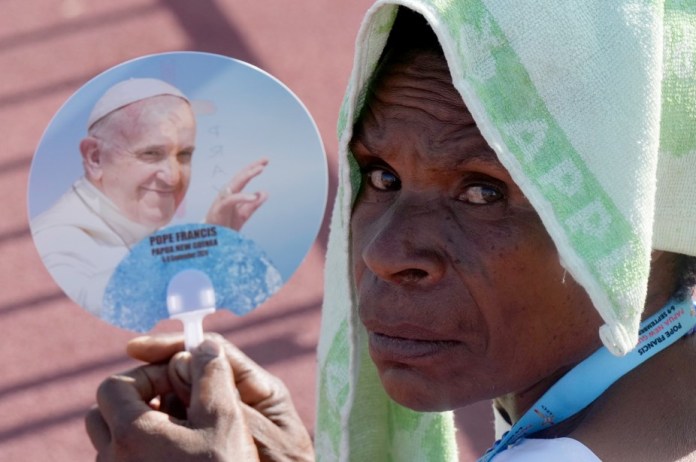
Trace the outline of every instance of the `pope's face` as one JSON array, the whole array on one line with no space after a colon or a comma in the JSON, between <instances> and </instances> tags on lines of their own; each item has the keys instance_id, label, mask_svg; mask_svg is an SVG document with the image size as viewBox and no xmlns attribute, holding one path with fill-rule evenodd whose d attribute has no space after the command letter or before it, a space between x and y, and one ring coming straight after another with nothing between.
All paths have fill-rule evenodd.
<instances>
[{"instance_id":1,"label":"pope's face","mask_svg":"<svg viewBox=\"0 0 696 462\"><path fill-rule=\"evenodd\" d=\"M90 179L106 196L110 198L124 215L131 220L147 226L158 227L165 225L170 221L187 191L191 172L191 160L195 145L196 123L189 104L175 96L158 96L136 102L116 111L99 123L104 125L96 128L94 136L97 140L93 154L87 161Z\"/></svg>"},{"instance_id":2,"label":"pope's face","mask_svg":"<svg viewBox=\"0 0 696 462\"><path fill-rule=\"evenodd\" d=\"M600 346L597 331L601 322L584 290L561 268L557 251L535 210L486 143L454 87L443 58L421 54L404 63L393 65L382 75L355 130L350 147L363 173L362 186L352 212L351 237L353 275L361 320L368 332L370 353L387 391L396 401L418 410L453 409L476 401L508 394L537 393L564 371Z\"/></svg>"}]
</instances>

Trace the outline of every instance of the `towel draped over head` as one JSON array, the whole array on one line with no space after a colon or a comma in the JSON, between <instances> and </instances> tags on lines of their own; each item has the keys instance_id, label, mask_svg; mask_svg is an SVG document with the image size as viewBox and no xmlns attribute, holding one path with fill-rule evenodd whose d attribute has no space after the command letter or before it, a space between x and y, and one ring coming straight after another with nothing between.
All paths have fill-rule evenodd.
<instances>
[{"instance_id":1,"label":"towel draped over head","mask_svg":"<svg viewBox=\"0 0 696 462\"><path fill-rule=\"evenodd\" d=\"M320 461L440 461L457 459L452 413L415 413L388 399L367 352L366 334L356 314L349 259L349 227L352 202L359 187L360 176L348 150L354 124L365 101L366 90L401 5L422 14L436 34L443 49L454 84L490 146L537 211L556 246L564 267L585 289L605 323L598 335L613 354L623 355L636 345L638 327L646 296L651 250L656 249L696 256L696 0L637 1L569 0L550 2L539 0L379 0L367 13L359 33L353 69L339 119L339 187L332 218L327 261L325 297L320 344L316 449Z\"/></svg>"}]
</instances>

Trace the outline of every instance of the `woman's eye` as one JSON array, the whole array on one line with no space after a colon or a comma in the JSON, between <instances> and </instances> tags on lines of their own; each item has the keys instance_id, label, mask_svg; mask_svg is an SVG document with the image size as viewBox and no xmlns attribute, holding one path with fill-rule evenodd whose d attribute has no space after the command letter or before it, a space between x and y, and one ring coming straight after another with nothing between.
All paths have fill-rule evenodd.
<instances>
[{"instance_id":1,"label":"woman's eye","mask_svg":"<svg viewBox=\"0 0 696 462\"><path fill-rule=\"evenodd\" d=\"M394 174L387 170L379 168L374 168L366 171L366 176L369 183L372 187L381 191L391 191L400 189L400 179Z\"/></svg>"},{"instance_id":2,"label":"woman's eye","mask_svg":"<svg viewBox=\"0 0 696 462\"><path fill-rule=\"evenodd\" d=\"M496 202L504 198L503 192L495 186L483 184L474 184L466 187L463 193L457 198L461 201L476 205L483 205Z\"/></svg>"}]
</instances>

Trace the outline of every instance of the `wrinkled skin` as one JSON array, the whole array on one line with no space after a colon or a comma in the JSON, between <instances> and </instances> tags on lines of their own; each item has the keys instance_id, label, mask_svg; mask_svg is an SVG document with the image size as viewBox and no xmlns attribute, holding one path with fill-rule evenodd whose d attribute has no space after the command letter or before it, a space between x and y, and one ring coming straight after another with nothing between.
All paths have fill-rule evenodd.
<instances>
[{"instance_id":1,"label":"wrinkled skin","mask_svg":"<svg viewBox=\"0 0 696 462\"><path fill-rule=\"evenodd\" d=\"M143 461L158 462L210 460L247 462L252 461L278 462L283 461L305 462L315 460L311 440L295 409L285 386L221 337L212 335L190 355L182 351L184 346L182 336L165 336L135 338L128 346L128 355L151 364L108 378L100 385L97 395L97 405L86 417L87 431L101 461Z\"/></svg>"},{"instance_id":2,"label":"wrinkled skin","mask_svg":"<svg viewBox=\"0 0 696 462\"><path fill-rule=\"evenodd\" d=\"M533 399L563 372L601 345L596 332L601 322L584 290L563 270L555 247L538 215L487 144L452 83L444 57L420 53L413 58L390 66L375 88L356 130L350 147L363 173L363 183L352 214L352 261L360 317L369 334L370 352L389 396L412 409L432 411L456 408L477 401L515 392L522 401Z\"/></svg>"}]
</instances>

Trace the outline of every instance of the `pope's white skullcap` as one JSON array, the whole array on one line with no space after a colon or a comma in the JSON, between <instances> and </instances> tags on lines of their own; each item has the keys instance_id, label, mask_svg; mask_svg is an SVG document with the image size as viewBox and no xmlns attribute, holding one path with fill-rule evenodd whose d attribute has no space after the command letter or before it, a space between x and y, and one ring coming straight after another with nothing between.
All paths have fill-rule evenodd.
<instances>
[{"instance_id":1,"label":"pope's white skullcap","mask_svg":"<svg viewBox=\"0 0 696 462\"><path fill-rule=\"evenodd\" d=\"M188 102L188 98L177 88L164 81L152 78L131 78L117 83L108 89L100 99L96 103L88 119L87 127L89 128L104 117L109 114L132 103L155 96L166 95L172 95L183 99Z\"/></svg>"}]
</instances>

